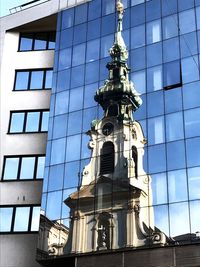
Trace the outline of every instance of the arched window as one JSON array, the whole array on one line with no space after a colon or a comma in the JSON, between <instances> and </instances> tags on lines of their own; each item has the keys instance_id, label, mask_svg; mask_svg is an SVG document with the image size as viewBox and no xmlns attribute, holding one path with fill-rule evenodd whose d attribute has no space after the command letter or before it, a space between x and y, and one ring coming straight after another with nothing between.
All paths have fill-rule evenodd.
<instances>
[{"instance_id":1,"label":"arched window","mask_svg":"<svg viewBox=\"0 0 200 267\"><path fill-rule=\"evenodd\" d=\"M104 143L102 149L101 148L100 163L100 174L106 174L113 173L114 171L114 144L110 141Z\"/></svg>"},{"instance_id":2,"label":"arched window","mask_svg":"<svg viewBox=\"0 0 200 267\"><path fill-rule=\"evenodd\" d=\"M98 228L97 245L98 245L97 249L99 250L104 249L110 249L110 229L109 214L107 213L103 213L99 215L98 222Z\"/></svg>"},{"instance_id":3,"label":"arched window","mask_svg":"<svg viewBox=\"0 0 200 267\"><path fill-rule=\"evenodd\" d=\"M132 157L135 164L134 168L135 166L135 178L138 178L138 155L137 148L134 146L132 146Z\"/></svg>"},{"instance_id":4,"label":"arched window","mask_svg":"<svg viewBox=\"0 0 200 267\"><path fill-rule=\"evenodd\" d=\"M110 105L108 109L108 116L117 116L119 114L118 109L118 105L116 104L112 104L114 105Z\"/></svg>"}]
</instances>

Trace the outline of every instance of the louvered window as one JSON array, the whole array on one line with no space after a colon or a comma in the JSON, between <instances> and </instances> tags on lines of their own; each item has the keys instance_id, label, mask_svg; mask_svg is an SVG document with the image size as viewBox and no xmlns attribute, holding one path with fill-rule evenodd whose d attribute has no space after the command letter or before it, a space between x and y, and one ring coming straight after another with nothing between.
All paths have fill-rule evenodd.
<instances>
[{"instance_id":1,"label":"louvered window","mask_svg":"<svg viewBox=\"0 0 200 267\"><path fill-rule=\"evenodd\" d=\"M100 161L100 174L106 174L113 173L114 171L114 146L112 142L108 141L109 142L105 142L101 150Z\"/></svg>"}]
</instances>

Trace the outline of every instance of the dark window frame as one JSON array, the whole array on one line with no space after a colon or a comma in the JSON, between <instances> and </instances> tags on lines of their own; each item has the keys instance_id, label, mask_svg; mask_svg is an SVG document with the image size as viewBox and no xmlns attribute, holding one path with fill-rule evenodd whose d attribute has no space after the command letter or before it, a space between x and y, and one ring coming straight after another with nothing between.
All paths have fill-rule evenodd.
<instances>
[{"instance_id":1,"label":"dark window frame","mask_svg":"<svg viewBox=\"0 0 200 267\"><path fill-rule=\"evenodd\" d=\"M28 155L30 154L26 155L12 155L4 156L3 161L3 165L2 172L1 181L9 182L18 181L34 181L43 180L43 178L38 178L36 177L38 168L38 158L40 157L44 157L47 155L43 154L39 154L35 155L32 154ZM22 159L25 158L31 158L29 157L34 157L35 159L34 170L33 174L33 178L31 179L20 179L21 169L22 163ZM6 164L6 159L8 158L18 158L19 160L18 166L17 175L16 179L4 179L5 168Z\"/></svg>"},{"instance_id":2,"label":"dark window frame","mask_svg":"<svg viewBox=\"0 0 200 267\"><path fill-rule=\"evenodd\" d=\"M52 88L52 86L48 88L45 88L46 79L47 73L48 71L52 71L53 73L53 68L40 68L38 69L19 69L21 70L16 69L15 71L15 75L14 82L13 91L17 92L20 91L30 91L47 90L51 90ZM42 84L42 88L35 89L31 89L30 87L31 83L32 72L36 72L39 71L37 72L42 71L44 72ZM25 89L17 89L16 91L15 86L16 88L17 73L21 73L19 72L26 72L30 73L28 75L28 81L27 88Z\"/></svg>"},{"instance_id":3,"label":"dark window frame","mask_svg":"<svg viewBox=\"0 0 200 267\"><path fill-rule=\"evenodd\" d=\"M39 32L28 32L20 33L18 46L18 50L16 51L20 52L24 52L37 51L54 50L56 49L54 48L49 48L49 43L51 42L51 38L54 34L55 42L56 40L56 31L48 31L46 32L43 31ZM46 34L47 34L46 46L45 49L35 49L35 40L37 40L37 34L43 34L41 33ZM26 35L32 35L32 46L30 50L22 50L20 49L21 43L21 39L24 37L26 37Z\"/></svg>"},{"instance_id":4,"label":"dark window frame","mask_svg":"<svg viewBox=\"0 0 200 267\"><path fill-rule=\"evenodd\" d=\"M170 90L175 88L182 87L183 83L182 82L182 74L181 61L179 60L173 60L175 61L171 61L169 62L163 63L163 89L166 90ZM180 70L179 74L180 82L178 83L173 84L175 83L173 83L169 85L166 85L165 87L165 65L167 65L171 63L173 63L174 62L179 62L180 69L178 70Z\"/></svg>"},{"instance_id":5,"label":"dark window frame","mask_svg":"<svg viewBox=\"0 0 200 267\"><path fill-rule=\"evenodd\" d=\"M39 232L39 228L38 231L31 231L32 218L33 212L33 208L36 207L41 207L41 205L35 204L31 204L29 205L11 205L13 206L7 205L1 205L0 208L13 208L11 223L11 226L10 231L5 231L0 232L1 236L3 234L22 234L20 233L26 234L33 233L37 233ZM29 216L28 227L27 231L14 231L15 220L16 214L16 210L17 208L21 208L24 207L30 208Z\"/></svg>"},{"instance_id":6,"label":"dark window frame","mask_svg":"<svg viewBox=\"0 0 200 267\"><path fill-rule=\"evenodd\" d=\"M43 113L45 112L49 112L49 109L45 109L43 110L22 110L10 111L10 116L8 130L7 134L24 134L43 133L47 133L48 131L49 130L42 131L42 123ZM20 132L11 132L10 129L11 131L12 114L16 114L14 113L24 113L23 130ZM33 113L36 112L40 113L39 117L38 130L39 131L26 131L27 119L28 112L29 113Z\"/></svg>"}]
</instances>

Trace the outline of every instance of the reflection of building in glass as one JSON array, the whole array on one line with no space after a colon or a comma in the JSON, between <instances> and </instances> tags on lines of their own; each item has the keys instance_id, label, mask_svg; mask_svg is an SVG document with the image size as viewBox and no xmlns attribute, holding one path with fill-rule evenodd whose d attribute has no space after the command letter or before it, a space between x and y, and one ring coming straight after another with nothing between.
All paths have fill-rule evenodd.
<instances>
[{"instance_id":1,"label":"reflection of building in glass","mask_svg":"<svg viewBox=\"0 0 200 267\"><path fill-rule=\"evenodd\" d=\"M111 266L163 266L200 266L199 253L200 211L200 136L199 60L200 44L200 0L184 0L123 0L125 12L122 35L129 52L128 65L131 69L129 75L139 93L143 103L134 113L134 123L130 126L126 126L127 140L115 129L121 129L118 120L100 120L104 115L100 106L93 98L97 88L103 88L108 73L105 67L110 60L108 50L112 46L116 23L115 0L52 0L33 2L34 6L21 11L1 19L1 113L1 155L0 210L1 218L0 229L1 265L8 267L38 267L39 263L35 261L38 233L39 211L41 204L46 216L52 223L70 228L74 219L83 219L78 211L85 205L84 194L91 196L89 204L93 206L93 216L96 220L96 236L97 248L95 252L82 253L78 241L74 246L74 253L69 253L70 249L67 244L58 256L48 254L48 247L43 247L44 251L40 256L40 260L45 259L44 266ZM147 202L140 203L140 214L148 214L148 219L142 218L144 233L160 232L166 234L168 245L162 246L162 242L155 245L150 241L144 249L140 247L122 247L132 241L123 239L114 247L110 243L113 234L107 230L110 226L128 227L124 221L116 219L115 209L119 199L125 208L121 213L125 215L131 208L132 191L133 185L123 184L123 192L119 194L123 183L112 183L117 180L114 172L110 175L105 173L115 170L114 166L124 171L134 181L143 181L142 176L149 175L149 194L140 194ZM149 142L131 148L132 128L138 126L138 133L141 125L144 133L139 134L142 141L144 135ZM91 137L85 134L89 128L92 120L92 126L107 143L96 149L93 145L97 143L95 139L97 135L93 134L94 144L90 141ZM87 173L94 162L98 162L102 181L97 183L97 172L92 176ZM130 144L129 148L122 153L118 148L117 136L121 137L120 144ZM144 152L142 165L144 170L141 176L137 149ZM107 119L121 110L113 106L106 115ZM83 189L93 185L89 177L94 177L94 194ZM78 210L75 218L69 213L73 203ZM132 162L121 161L118 167L115 158L131 158ZM88 143L93 149L93 158L87 147ZM59 246L60 239L51 241ZM103 207L108 204L113 208L109 210ZM101 249L110 246L112 250ZM92 247L88 239L87 247ZM51 87L51 76L54 82ZM45 165L44 180L42 178ZM68 239L72 238L69 233Z\"/></svg>"},{"instance_id":2,"label":"reflection of building in glass","mask_svg":"<svg viewBox=\"0 0 200 267\"><path fill-rule=\"evenodd\" d=\"M121 34L122 33L123 5L119 2L117 3L118 13L118 25L113 46L110 50L112 61L107 66L109 73L109 78L97 92L94 99L101 105L104 111L104 115L103 119L93 121L91 129L87 133L90 137L89 147L92 151L90 163L83 170L82 179L79 190L73 193L66 199L65 204L71 208L70 215L71 215L70 236L66 248L66 252L85 252L89 251L113 249L128 247L137 247L158 244L166 244L165 234L155 230L152 203L152 192L150 184L150 177L144 172L143 165L144 143L146 143L140 124L134 120L132 114L141 104L141 100L137 92L134 88L128 77L129 69L127 65L128 52Z\"/></svg>"},{"instance_id":3,"label":"reflection of building in glass","mask_svg":"<svg viewBox=\"0 0 200 267\"><path fill-rule=\"evenodd\" d=\"M68 239L69 230L66 226L61 223L63 222L56 221L54 222L49 220L48 218L41 214L40 221L40 227L38 244L37 257L40 258L44 257L48 255L62 255L63 253L63 249L66 243L67 237Z\"/></svg>"}]
</instances>

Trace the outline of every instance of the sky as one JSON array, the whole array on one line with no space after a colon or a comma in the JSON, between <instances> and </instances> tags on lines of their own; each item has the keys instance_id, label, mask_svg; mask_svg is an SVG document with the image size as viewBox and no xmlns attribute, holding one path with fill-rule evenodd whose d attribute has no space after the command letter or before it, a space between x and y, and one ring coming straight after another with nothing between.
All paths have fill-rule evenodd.
<instances>
[{"instance_id":1,"label":"sky","mask_svg":"<svg viewBox=\"0 0 200 267\"><path fill-rule=\"evenodd\" d=\"M31 1L29 0L0 0L0 17L7 15L9 15L10 14L9 9L20 5Z\"/></svg>"}]
</instances>

